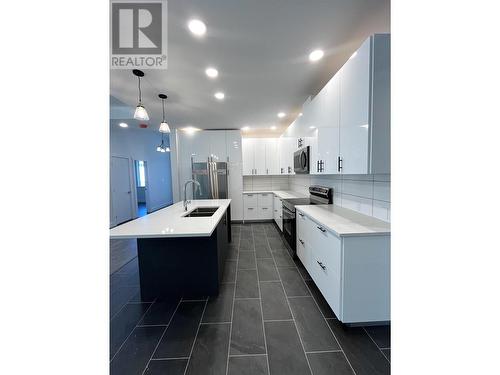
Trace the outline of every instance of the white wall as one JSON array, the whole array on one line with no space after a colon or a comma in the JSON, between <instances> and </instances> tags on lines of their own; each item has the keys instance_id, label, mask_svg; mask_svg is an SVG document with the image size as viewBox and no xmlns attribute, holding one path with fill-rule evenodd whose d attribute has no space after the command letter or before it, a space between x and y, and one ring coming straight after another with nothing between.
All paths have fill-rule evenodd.
<instances>
[{"instance_id":1,"label":"white wall","mask_svg":"<svg viewBox=\"0 0 500 375\"><path fill-rule=\"evenodd\" d=\"M161 140L161 133L144 129L122 128L112 126L110 133L110 151L111 155L128 157L134 160L143 160L147 161L149 184L149 190L150 210L153 211L173 203L172 196L171 168L170 163L170 153L162 153L155 151ZM168 135L165 139L168 145Z\"/></svg>"}]
</instances>

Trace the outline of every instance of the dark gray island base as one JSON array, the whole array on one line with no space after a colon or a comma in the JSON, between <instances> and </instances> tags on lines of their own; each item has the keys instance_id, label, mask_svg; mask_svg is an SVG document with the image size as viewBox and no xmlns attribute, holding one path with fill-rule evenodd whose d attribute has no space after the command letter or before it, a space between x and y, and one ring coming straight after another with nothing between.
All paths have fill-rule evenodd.
<instances>
[{"instance_id":1,"label":"dark gray island base","mask_svg":"<svg viewBox=\"0 0 500 375\"><path fill-rule=\"evenodd\" d=\"M230 211L229 206L227 210L210 237L138 238L137 243L141 295L142 301L151 301L155 299L169 299L173 297L182 297L192 299L218 295L229 244L231 240Z\"/></svg>"}]
</instances>

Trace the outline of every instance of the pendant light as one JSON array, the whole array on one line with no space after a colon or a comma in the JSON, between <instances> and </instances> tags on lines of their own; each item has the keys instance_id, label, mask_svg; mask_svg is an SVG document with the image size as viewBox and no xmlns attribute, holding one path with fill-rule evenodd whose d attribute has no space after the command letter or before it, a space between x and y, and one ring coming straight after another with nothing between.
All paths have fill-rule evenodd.
<instances>
[{"instance_id":1,"label":"pendant light","mask_svg":"<svg viewBox=\"0 0 500 375\"><path fill-rule=\"evenodd\" d=\"M165 108L164 103L165 105L165 100L167 99L167 95L164 94L160 94L158 95L162 101L162 110L163 114L162 121L160 125L159 131L163 133L170 133L170 129L168 124L165 119Z\"/></svg>"},{"instance_id":2,"label":"pendant light","mask_svg":"<svg viewBox=\"0 0 500 375\"><path fill-rule=\"evenodd\" d=\"M142 104L141 82L141 77L145 76L144 75L144 72L140 70L135 69L132 71L134 75L138 77L138 84L139 102L135 110L134 117L136 119L142 121L148 121L149 117L147 112L145 108Z\"/></svg>"},{"instance_id":3,"label":"pendant light","mask_svg":"<svg viewBox=\"0 0 500 375\"><path fill-rule=\"evenodd\" d=\"M162 138L161 143L158 147L157 145L156 151L164 153L166 152L170 152L170 149L167 145L166 147L164 143L163 132L162 134Z\"/></svg>"}]
</instances>

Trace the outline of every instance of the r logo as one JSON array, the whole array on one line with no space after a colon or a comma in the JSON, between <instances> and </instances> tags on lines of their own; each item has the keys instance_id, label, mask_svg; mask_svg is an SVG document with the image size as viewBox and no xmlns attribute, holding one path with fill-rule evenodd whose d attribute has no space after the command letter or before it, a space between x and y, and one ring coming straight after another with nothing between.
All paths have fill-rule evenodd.
<instances>
[{"instance_id":1,"label":"r logo","mask_svg":"<svg viewBox=\"0 0 500 375\"><path fill-rule=\"evenodd\" d=\"M162 3L129 3L125 2L121 3L112 3L112 53L119 55L137 55L162 54Z\"/></svg>"}]
</instances>

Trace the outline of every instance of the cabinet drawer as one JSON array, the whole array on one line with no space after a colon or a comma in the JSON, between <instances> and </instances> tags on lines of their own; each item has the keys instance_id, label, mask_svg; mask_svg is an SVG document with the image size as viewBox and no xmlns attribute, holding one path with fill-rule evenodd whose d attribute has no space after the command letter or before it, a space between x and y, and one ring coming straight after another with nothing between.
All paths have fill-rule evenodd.
<instances>
[{"instance_id":1,"label":"cabinet drawer","mask_svg":"<svg viewBox=\"0 0 500 375\"><path fill-rule=\"evenodd\" d=\"M328 264L328 267L323 268L318 264L318 269L320 269L329 277L336 277L340 281L341 269L341 240L322 226L309 219L313 225L310 226L314 227L314 232L309 233L309 240L312 246L313 253L317 260L325 265Z\"/></svg>"},{"instance_id":2,"label":"cabinet drawer","mask_svg":"<svg viewBox=\"0 0 500 375\"><path fill-rule=\"evenodd\" d=\"M245 209L248 207L254 207L254 208L258 207L257 200L257 194L244 194L243 197L243 201Z\"/></svg>"},{"instance_id":3,"label":"cabinet drawer","mask_svg":"<svg viewBox=\"0 0 500 375\"><path fill-rule=\"evenodd\" d=\"M270 220L268 219L273 219L273 212L272 207L258 207L259 213L259 218L261 219Z\"/></svg>"},{"instance_id":4,"label":"cabinet drawer","mask_svg":"<svg viewBox=\"0 0 500 375\"><path fill-rule=\"evenodd\" d=\"M313 223L316 230L311 238L312 247L311 258L312 276L318 287L326 300L337 316L341 317L340 305L341 301L341 240L321 226Z\"/></svg>"},{"instance_id":5,"label":"cabinet drawer","mask_svg":"<svg viewBox=\"0 0 500 375\"><path fill-rule=\"evenodd\" d=\"M307 219L308 221L307 216L298 210L296 212L296 230L297 236L301 238L304 242L308 242L308 237L307 230L308 232L307 225L308 227Z\"/></svg>"},{"instance_id":6,"label":"cabinet drawer","mask_svg":"<svg viewBox=\"0 0 500 375\"><path fill-rule=\"evenodd\" d=\"M245 207L244 210L244 220L256 220L260 218L259 211L257 207Z\"/></svg>"},{"instance_id":7,"label":"cabinet drawer","mask_svg":"<svg viewBox=\"0 0 500 375\"><path fill-rule=\"evenodd\" d=\"M268 207L272 208L273 204L273 194L271 193L261 193L260 195L259 193L257 197L258 201L258 206L261 207Z\"/></svg>"}]
</instances>

